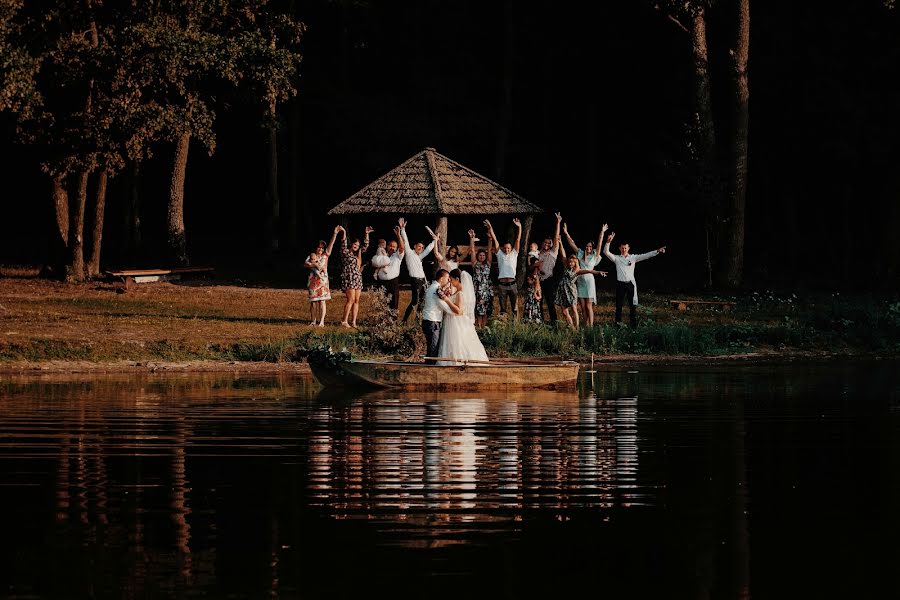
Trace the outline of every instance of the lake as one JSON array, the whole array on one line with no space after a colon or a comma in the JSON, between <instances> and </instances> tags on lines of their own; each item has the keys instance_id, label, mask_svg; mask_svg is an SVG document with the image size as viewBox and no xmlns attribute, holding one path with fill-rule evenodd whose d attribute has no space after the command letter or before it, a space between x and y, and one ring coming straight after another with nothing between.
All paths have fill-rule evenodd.
<instances>
[{"instance_id":1,"label":"lake","mask_svg":"<svg viewBox=\"0 0 900 600\"><path fill-rule=\"evenodd\" d=\"M874 361L776 365L599 366L597 374L583 374L577 390L467 393L328 392L306 377L191 374L0 376L0 598L330 598L337 597L450 598L592 597L605 598L900 598L900 510L900 362Z\"/></svg>"}]
</instances>

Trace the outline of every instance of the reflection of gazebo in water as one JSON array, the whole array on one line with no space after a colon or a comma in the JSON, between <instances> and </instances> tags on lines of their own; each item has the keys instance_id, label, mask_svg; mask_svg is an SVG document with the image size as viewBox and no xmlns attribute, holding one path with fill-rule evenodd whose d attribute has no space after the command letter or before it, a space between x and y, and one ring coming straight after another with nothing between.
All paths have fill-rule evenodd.
<instances>
[{"instance_id":1,"label":"reflection of gazebo in water","mask_svg":"<svg viewBox=\"0 0 900 600\"><path fill-rule=\"evenodd\" d=\"M330 210L329 215L344 217L355 214L420 215L433 215L436 220L436 233L440 234L444 251L447 243L447 218L451 215L506 215L522 217L522 251L519 257L520 263L524 262L534 214L544 212L541 208L486 177L444 156L431 148L426 148L357 192ZM498 237L503 244L504 232L497 230Z\"/></svg>"}]
</instances>

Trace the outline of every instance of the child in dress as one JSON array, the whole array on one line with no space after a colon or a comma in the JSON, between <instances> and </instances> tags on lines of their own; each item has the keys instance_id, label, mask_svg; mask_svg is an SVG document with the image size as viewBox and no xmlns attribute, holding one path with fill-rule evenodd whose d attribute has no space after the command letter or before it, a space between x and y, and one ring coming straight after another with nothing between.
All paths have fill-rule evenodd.
<instances>
[{"instance_id":1,"label":"child in dress","mask_svg":"<svg viewBox=\"0 0 900 600\"><path fill-rule=\"evenodd\" d=\"M384 270L390 263L390 259L388 256L386 249L386 239L379 239L377 243L377 249L371 260L371 262L373 269L373 278L377 280L379 271Z\"/></svg>"},{"instance_id":2,"label":"child in dress","mask_svg":"<svg viewBox=\"0 0 900 600\"><path fill-rule=\"evenodd\" d=\"M541 305L542 294L539 277L533 270L526 278L525 299L523 311L523 322L530 323L541 323L543 320Z\"/></svg>"},{"instance_id":3,"label":"child in dress","mask_svg":"<svg viewBox=\"0 0 900 600\"><path fill-rule=\"evenodd\" d=\"M540 256L539 247L536 242L531 242L529 245L529 251L527 255L527 267L529 272L539 269L539 264Z\"/></svg>"}]
</instances>

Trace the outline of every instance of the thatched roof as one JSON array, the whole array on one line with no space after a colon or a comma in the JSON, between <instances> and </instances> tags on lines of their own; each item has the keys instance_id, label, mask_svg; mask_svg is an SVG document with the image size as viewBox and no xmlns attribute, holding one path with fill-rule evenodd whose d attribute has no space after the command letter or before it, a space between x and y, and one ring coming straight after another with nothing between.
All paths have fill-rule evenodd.
<instances>
[{"instance_id":1,"label":"thatched roof","mask_svg":"<svg viewBox=\"0 0 900 600\"><path fill-rule=\"evenodd\" d=\"M544 212L541 208L486 177L444 156L431 148L427 148L357 192L330 210L328 215L370 213L421 214L445 215L462 214L530 214Z\"/></svg>"}]
</instances>

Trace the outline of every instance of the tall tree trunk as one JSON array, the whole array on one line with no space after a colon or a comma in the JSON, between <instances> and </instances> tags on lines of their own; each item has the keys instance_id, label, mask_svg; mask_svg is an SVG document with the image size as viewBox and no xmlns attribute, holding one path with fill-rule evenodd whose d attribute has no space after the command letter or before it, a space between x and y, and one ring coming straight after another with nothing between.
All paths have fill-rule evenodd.
<instances>
[{"instance_id":1,"label":"tall tree trunk","mask_svg":"<svg viewBox=\"0 0 900 600\"><path fill-rule=\"evenodd\" d=\"M41 272L41 277L64 278L67 259L67 252L69 229L69 202L68 193L65 186L65 177L61 175L56 175L51 178L51 189L54 208L54 224L50 232L47 262Z\"/></svg>"},{"instance_id":2,"label":"tall tree trunk","mask_svg":"<svg viewBox=\"0 0 900 600\"><path fill-rule=\"evenodd\" d=\"M729 182L725 246L726 250L724 269L722 271L722 283L729 287L739 286L743 280L743 268L745 212L747 176L749 109L749 92L747 68L749 55L749 40L750 28L749 0L738 0L738 23L735 48L732 52L734 97L732 106L728 180Z\"/></svg>"},{"instance_id":3,"label":"tall tree trunk","mask_svg":"<svg viewBox=\"0 0 900 600\"><path fill-rule=\"evenodd\" d=\"M504 33L503 40L503 72L502 76L503 90L503 99L500 112L497 133L495 151L495 177L497 182L504 183L506 178L506 165L512 118L512 95L515 59L514 44L513 11L512 0L505 0L503 18Z\"/></svg>"},{"instance_id":4,"label":"tall tree trunk","mask_svg":"<svg viewBox=\"0 0 900 600\"><path fill-rule=\"evenodd\" d=\"M167 215L168 248L169 258L176 266L189 266L189 261L186 245L186 238L184 220L184 194L186 171L191 135L190 133L182 133L177 141L170 187Z\"/></svg>"},{"instance_id":5,"label":"tall tree trunk","mask_svg":"<svg viewBox=\"0 0 900 600\"><path fill-rule=\"evenodd\" d=\"M271 252L277 251L280 244L280 199L278 185L278 145L276 114L276 105L273 101L269 106L271 123L267 129L268 137L268 163L267 200L267 213L265 223L265 235L267 249Z\"/></svg>"},{"instance_id":6,"label":"tall tree trunk","mask_svg":"<svg viewBox=\"0 0 900 600\"><path fill-rule=\"evenodd\" d=\"M298 204L298 178L299 146L298 134L299 124L299 109L295 100L295 105L290 109L287 116L288 120L288 197L285 206L285 242L289 249L293 250L297 248L298 230L297 216Z\"/></svg>"},{"instance_id":7,"label":"tall tree trunk","mask_svg":"<svg viewBox=\"0 0 900 600\"><path fill-rule=\"evenodd\" d=\"M97 185L96 196L94 220L93 225L91 255L87 267L87 273L88 277L97 277L100 273L100 261L102 237L104 222L108 175L108 171L104 169L100 172Z\"/></svg>"},{"instance_id":8,"label":"tall tree trunk","mask_svg":"<svg viewBox=\"0 0 900 600\"><path fill-rule=\"evenodd\" d=\"M71 212L69 222L69 239L68 243L69 255L66 271L66 280L72 282L85 281L85 270L83 246L83 234L89 172L85 170L79 174L76 201L70 205Z\"/></svg>"},{"instance_id":9,"label":"tall tree trunk","mask_svg":"<svg viewBox=\"0 0 900 600\"><path fill-rule=\"evenodd\" d=\"M690 28L694 74L693 102L694 106L693 122L696 138L697 164L699 179L699 194L704 216L705 237L707 241L707 283L711 286L713 279L713 271L718 269L718 258L720 254L721 224L721 186L717 165L716 136L712 108L705 10L701 5L693 15Z\"/></svg>"},{"instance_id":10,"label":"tall tree trunk","mask_svg":"<svg viewBox=\"0 0 900 600\"><path fill-rule=\"evenodd\" d=\"M83 235L88 183L90 173L90 169L86 169L79 174L76 203L70 206L69 235L68 249L69 253L66 269L66 281L84 281L86 274L84 260ZM88 84L88 92L84 112L86 120L90 118L92 111L92 98L95 80L91 79ZM99 47L99 36L95 21L92 18L89 24L90 43L93 48ZM90 13L93 9L92 0L85 0L85 6ZM85 121L85 128L87 131L87 125Z\"/></svg>"}]
</instances>

